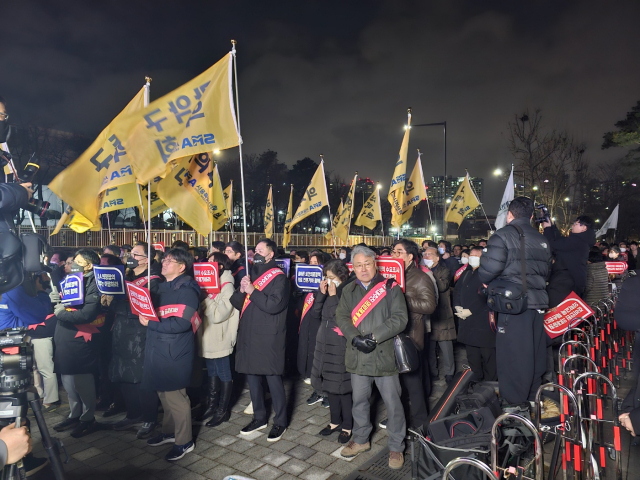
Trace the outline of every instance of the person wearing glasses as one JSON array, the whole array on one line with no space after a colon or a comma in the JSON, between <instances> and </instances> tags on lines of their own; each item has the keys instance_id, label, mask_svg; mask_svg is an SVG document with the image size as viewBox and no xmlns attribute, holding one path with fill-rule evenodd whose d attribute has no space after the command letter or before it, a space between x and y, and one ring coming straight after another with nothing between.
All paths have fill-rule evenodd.
<instances>
[{"instance_id":1,"label":"person wearing glasses","mask_svg":"<svg viewBox=\"0 0 640 480\"><path fill-rule=\"evenodd\" d=\"M143 380L143 388L149 388L157 392L164 410L162 433L148 440L147 444L154 447L172 443L174 447L164 456L167 461L177 461L195 449L192 431L191 405L186 390L190 383L195 354L194 334L200 325L200 319L197 313L201 293L200 288L192 276L193 258L185 249L175 248L168 251L162 261L162 273L166 281L159 285L154 305L159 321L151 321L143 316L139 316L140 323L147 328Z\"/></svg>"},{"instance_id":2,"label":"person wearing glasses","mask_svg":"<svg viewBox=\"0 0 640 480\"><path fill-rule=\"evenodd\" d=\"M147 328L141 325L137 315L132 313L127 295L113 297L109 307L115 314L112 331L111 359L108 369L109 379L120 387L126 407L126 417L114 425L114 430L124 430L135 427L139 428L137 438L148 438L156 427L159 398L154 390L142 389L143 371ZM124 279L139 287L149 288L152 299L157 298L159 285L164 281L161 272L161 265L152 260L150 268L148 258L148 243L139 241L132 249L127 261L128 270Z\"/></svg>"}]
</instances>

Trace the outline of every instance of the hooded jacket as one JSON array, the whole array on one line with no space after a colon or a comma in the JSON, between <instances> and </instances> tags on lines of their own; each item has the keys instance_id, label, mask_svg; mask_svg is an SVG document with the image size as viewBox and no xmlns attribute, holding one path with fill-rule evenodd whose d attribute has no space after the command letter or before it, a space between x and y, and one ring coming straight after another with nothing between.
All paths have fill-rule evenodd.
<instances>
[{"instance_id":1,"label":"hooded jacket","mask_svg":"<svg viewBox=\"0 0 640 480\"><path fill-rule=\"evenodd\" d=\"M571 233L566 238L562 235L555 225L544 229L544 235L549 241L553 255L563 263L574 280L574 290L578 295L582 295L585 289L587 281L587 263L590 247L594 245L596 240L595 232L591 227L580 233Z\"/></svg>"}]
</instances>

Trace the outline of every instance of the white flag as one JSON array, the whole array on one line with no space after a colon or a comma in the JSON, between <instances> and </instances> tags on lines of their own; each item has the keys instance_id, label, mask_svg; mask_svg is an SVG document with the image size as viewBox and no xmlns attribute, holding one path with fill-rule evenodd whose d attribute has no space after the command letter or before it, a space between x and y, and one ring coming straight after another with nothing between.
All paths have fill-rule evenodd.
<instances>
[{"instance_id":1,"label":"white flag","mask_svg":"<svg viewBox=\"0 0 640 480\"><path fill-rule=\"evenodd\" d=\"M513 170L513 166L506 186L495 222L495 226L496 230L500 229L506 225L506 221L509 205L509 204L514 198L514 187Z\"/></svg>"},{"instance_id":2,"label":"white flag","mask_svg":"<svg viewBox=\"0 0 640 480\"><path fill-rule=\"evenodd\" d=\"M618 217L618 213L619 205L617 205L610 216L603 225L601 229L596 232L596 237L605 236L608 230L609 229L617 229Z\"/></svg>"}]
</instances>

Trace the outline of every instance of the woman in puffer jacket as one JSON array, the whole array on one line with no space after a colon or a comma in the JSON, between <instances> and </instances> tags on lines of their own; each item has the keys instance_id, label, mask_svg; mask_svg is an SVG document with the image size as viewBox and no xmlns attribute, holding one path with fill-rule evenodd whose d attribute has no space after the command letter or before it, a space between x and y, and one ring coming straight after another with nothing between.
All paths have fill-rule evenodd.
<instances>
[{"instance_id":1,"label":"woman in puffer jacket","mask_svg":"<svg viewBox=\"0 0 640 480\"><path fill-rule=\"evenodd\" d=\"M224 253L214 252L209 258L209 262L217 262L219 271L220 293L207 295L201 303L201 307L204 313L202 327L198 331L199 355L205 359L208 372L208 390L206 408L202 414L196 418L194 422L203 423L211 417L205 426L214 427L229 420L230 414L230 403L233 387L230 357L236 343L239 320L239 311L232 306L229 300L234 292L234 281L230 268L232 263Z\"/></svg>"}]
</instances>

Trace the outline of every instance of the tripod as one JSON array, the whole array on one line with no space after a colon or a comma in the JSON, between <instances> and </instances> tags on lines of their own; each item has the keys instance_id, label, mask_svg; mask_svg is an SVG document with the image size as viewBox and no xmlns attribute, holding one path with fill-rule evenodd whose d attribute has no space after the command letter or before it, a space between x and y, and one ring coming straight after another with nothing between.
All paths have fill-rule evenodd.
<instances>
[{"instance_id":1,"label":"tripod","mask_svg":"<svg viewBox=\"0 0 640 480\"><path fill-rule=\"evenodd\" d=\"M16 428L21 427L22 419L26 417L28 408L30 406L34 414L36 422L42 438L42 443L51 463L51 467L55 476L56 480L65 480L64 472L60 456L60 447L64 447L59 439L53 438L50 435L43 415L39 395L35 392L33 387L18 388L16 392L6 393L0 393L0 418L15 419ZM1 480L22 480L26 478L26 474L22 460L13 464L5 466L1 475Z\"/></svg>"}]
</instances>

